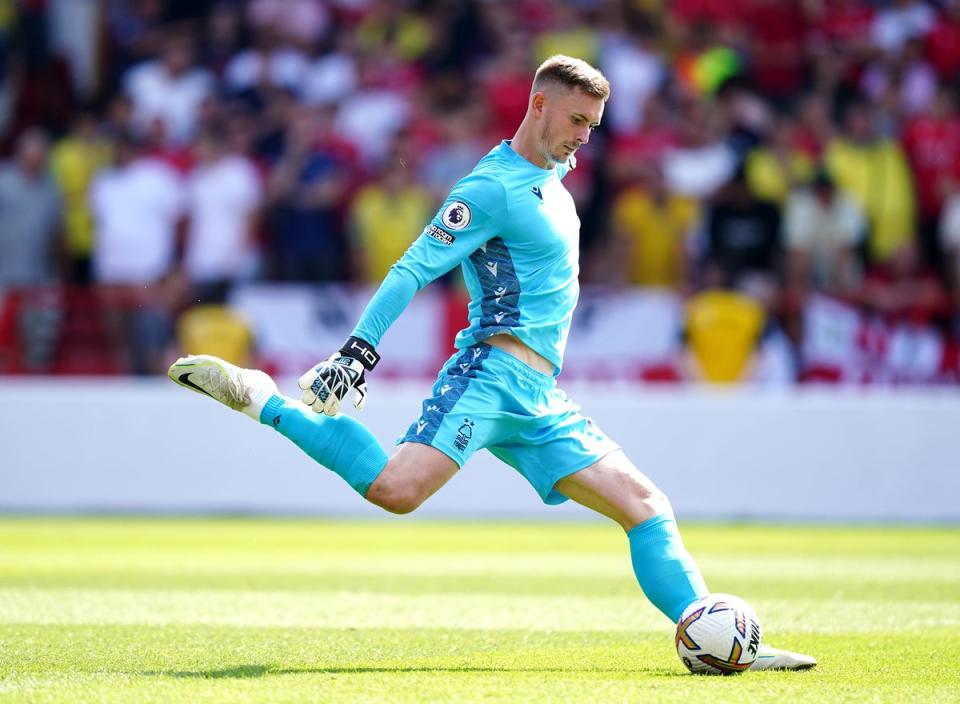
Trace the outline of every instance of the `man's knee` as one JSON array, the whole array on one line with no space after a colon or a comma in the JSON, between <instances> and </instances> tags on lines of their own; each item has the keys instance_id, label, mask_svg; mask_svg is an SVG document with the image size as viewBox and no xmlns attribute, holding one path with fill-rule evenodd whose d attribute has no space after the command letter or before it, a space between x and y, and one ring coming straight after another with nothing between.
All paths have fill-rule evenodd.
<instances>
[{"instance_id":1,"label":"man's knee","mask_svg":"<svg viewBox=\"0 0 960 704\"><path fill-rule=\"evenodd\" d=\"M392 513L401 514L410 513L417 508L449 479L458 469L456 463L438 450L427 445L413 443L402 445L370 487L366 495L367 500Z\"/></svg>"},{"instance_id":2,"label":"man's knee","mask_svg":"<svg viewBox=\"0 0 960 704\"><path fill-rule=\"evenodd\" d=\"M391 513L398 514L407 514L412 512L422 504L425 499L412 483L405 481L398 481L383 474L371 485L366 495L367 500Z\"/></svg>"},{"instance_id":3,"label":"man's knee","mask_svg":"<svg viewBox=\"0 0 960 704\"><path fill-rule=\"evenodd\" d=\"M633 490L634 504L636 508L636 518L638 523L657 515L672 514L672 507L668 498L661 490L651 483L647 482L634 484Z\"/></svg>"}]
</instances>

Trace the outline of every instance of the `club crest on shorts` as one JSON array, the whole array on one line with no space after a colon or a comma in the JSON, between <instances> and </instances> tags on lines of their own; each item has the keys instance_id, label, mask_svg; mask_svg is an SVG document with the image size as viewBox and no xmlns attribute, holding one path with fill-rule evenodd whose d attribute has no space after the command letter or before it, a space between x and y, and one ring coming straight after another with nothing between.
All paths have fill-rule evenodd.
<instances>
[{"instance_id":1,"label":"club crest on shorts","mask_svg":"<svg viewBox=\"0 0 960 704\"><path fill-rule=\"evenodd\" d=\"M461 452L465 451L473 434L474 421L472 421L468 418L464 418L464 421L458 429L458 433L454 441L455 447Z\"/></svg>"},{"instance_id":2,"label":"club crest on shorts","mask_svg":"<svg viewBox=\"0 0 960 704\"><path fill-rule=\"evenodd\" d=\"M441 219L444 225L448 228L454 230L461 230L467 227L471 221L472 215L469 207L461 201L454 201L447 206L443 211Z\"/></svg>"}]
</instances>

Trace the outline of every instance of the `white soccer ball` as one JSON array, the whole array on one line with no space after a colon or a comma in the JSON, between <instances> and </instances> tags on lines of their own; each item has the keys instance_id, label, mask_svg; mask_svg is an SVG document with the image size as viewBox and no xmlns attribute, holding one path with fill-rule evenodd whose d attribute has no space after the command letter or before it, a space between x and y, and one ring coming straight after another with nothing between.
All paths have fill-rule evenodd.
<instances>
[{"instance_id":1,"label":"white soccer ball","mask_svg":"<svg viewBox=\"0 0 960 704\"><path fill-rule=\"evenodd\" d=\"M714 593L697 600L685 609L677 624L675 639L678 654L685 665L693 674L734 674L748 669L756 659L762 640L761 624L753 608L742 599L728 594Z\"/></svg>"}]
</instances>

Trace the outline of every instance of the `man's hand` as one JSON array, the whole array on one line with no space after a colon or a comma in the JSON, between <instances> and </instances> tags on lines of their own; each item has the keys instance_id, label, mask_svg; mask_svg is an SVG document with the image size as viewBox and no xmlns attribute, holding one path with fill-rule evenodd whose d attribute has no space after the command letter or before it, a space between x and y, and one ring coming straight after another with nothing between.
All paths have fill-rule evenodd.
<instances>
[{"instance_id":1,"label":"man's hand","mask_svg":"<svg viewBox=\"0 0 960 704\"><path fill-rule=\"evenodd\" d=\"M354 406L361 411L365 405L367 390L364 372L374 369L379 358L372 346L359 338L351 337L340 351L301 376L298 383L302 391L301 400L316 412L333 416L339 413L340 406L352 389L355 393Z\"/></svg>"}]
</instances>

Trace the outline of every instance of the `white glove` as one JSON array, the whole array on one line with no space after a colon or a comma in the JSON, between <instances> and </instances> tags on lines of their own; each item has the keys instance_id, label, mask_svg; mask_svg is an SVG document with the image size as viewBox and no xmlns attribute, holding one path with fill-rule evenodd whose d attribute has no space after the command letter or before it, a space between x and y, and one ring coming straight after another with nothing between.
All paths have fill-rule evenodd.
<instances>
[{"instance_id":1,"label":"white glove","mask_svg":"<svg viewBox=\"0 0 960 704\"><path fill-rule=\"evenodd\" d=\"M354 391L354 406L361 411L366 403L367 388L365 378L365 372L372 369L380 359L371 345L358 338L350 337L342 349L301 376L297 382L302 391L301 400L316 412L333 416L339 413L341 403L345 400L350 391ZM349 353L354 350L358 356ZM364 361L357 357L363 357Z\"/></svg>"}]
</instances>

